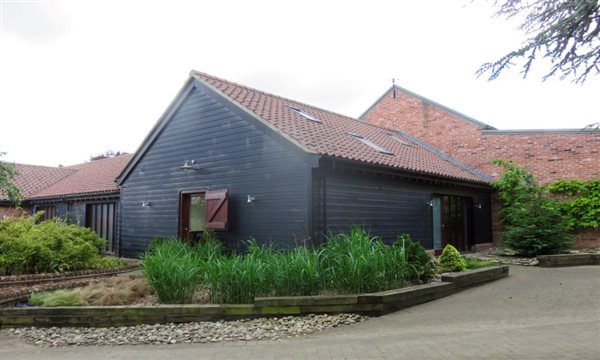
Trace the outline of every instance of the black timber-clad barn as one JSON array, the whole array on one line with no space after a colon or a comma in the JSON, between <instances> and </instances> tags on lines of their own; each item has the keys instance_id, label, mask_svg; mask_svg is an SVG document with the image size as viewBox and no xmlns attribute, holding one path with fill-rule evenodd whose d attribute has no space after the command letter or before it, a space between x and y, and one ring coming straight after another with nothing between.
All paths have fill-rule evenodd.
<instances>
[{"instance_id":1,"label":"black timber-clad barn","mask_svg":"<svg viewBox=\"0 0 600 360\"><path fill-rule=\"evenodd\" d=\"M399 234L408 233L427 248L440 248L448 242L465 251L475 244L491 242L490 179L403 133L369 125L358 120L253 89L202 73L193 71L180 92L149 134L117 180L121 188L119 220L120 255L135 256L146 249L154 236L198 237L206 228L214 229L227 247L236 248L243 241L251 238L283 248L299 244L316 244L322 242L325 234L348 230L353 225L359 225L390 242Z\"/></svg>"}]
</instances>

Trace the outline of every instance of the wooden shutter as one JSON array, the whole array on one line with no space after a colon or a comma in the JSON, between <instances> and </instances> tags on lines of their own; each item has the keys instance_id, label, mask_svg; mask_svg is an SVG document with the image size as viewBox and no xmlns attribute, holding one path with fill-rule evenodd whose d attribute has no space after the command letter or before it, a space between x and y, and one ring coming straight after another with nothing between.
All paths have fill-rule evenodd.
<instances>
[{"instance_id":1,"label":"wooden shutter","mask_svg":"<svg viewBox=\"0 0 600 360\"><path fill-rule=\"evenodd\" d=\"M205 225L207 229L216 230L228 230L228 192L226 188L221 190L215 190L205 192L205 197L206 213L205 211L206 220Z\"/></svg>"}]
</instances>

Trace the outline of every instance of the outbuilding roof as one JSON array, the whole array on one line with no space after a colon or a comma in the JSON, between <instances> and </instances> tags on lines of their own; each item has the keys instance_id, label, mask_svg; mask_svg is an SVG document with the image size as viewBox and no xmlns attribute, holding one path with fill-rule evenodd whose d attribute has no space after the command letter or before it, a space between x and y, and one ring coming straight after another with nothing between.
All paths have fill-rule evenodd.
<instances>
[{"instance_id":1,"label":"outbuilding roof","mask_svg":"<svg viewBox=\"0 0 600 360\"><path fill-rule=\"evenodd\" d=\"M405 170L411 172L479 183L488 183L490 179L460 162L427 147L402 133L365 123L353 118L296 101L264 92L201 72L192 71L191 76L221 94L232 102L274 128L306 151L327 156Z\"/></svg>"},{"instance_id":2,"label":"outbuilding roof","mask_svg":"<svg viewBox=\"0 0 600 360\"><path fill-rule=\"evenodd\" d=\"M54 167L20 164L14 164L18 174L14 180L15 185L20 189L21 193L26 200L30 200L72 196L114 192L118 192L119 188L114 181L130 159L132 155L127 154L65 167ZM0 192L0 202L8 199Z\"/></svg>"}]
</instances>

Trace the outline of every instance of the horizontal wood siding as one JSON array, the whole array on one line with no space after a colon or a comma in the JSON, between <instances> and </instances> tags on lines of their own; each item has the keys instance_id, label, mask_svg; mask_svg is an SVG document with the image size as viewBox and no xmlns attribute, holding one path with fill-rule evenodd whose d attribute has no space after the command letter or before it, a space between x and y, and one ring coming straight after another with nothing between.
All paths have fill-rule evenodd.
<instances>
[{"instance_id":1,"label":"horizontal wood siding","mask_svg":"<svg viewBox=\"0 0 600 360\"><path fill-rule=\"evenodd\" d=\"M254 237L260 242L273 242L288 247L294 240L304 238L307 220L309 168L304 153L251 117L201 86L197 86L186 98L157 138L137 164L123 185L121 203L120 229L121 255L134 256L145 249L154 236L178 236L179 194L181 190L206 189L229 189L229 231L218 232L218 236L228 247L237 247L239 242ZM194 159L196 170L182 170L179 166ZM247 195L252 195L256 200L252 203L247 203ZM149 202L150 206L141 206L142 202Z\"/></svg>"},{"instance_id":2,"label":"horizontal wood siding","mask_svg":"<svg viewBox=\"0 0 600 360\"><path fill-rule=\"evenodd\" d=\"M446 185L438 185L421 181L415 181L373 173L340 168L336 168L315 176L312 184L319 184L315 188L315 204L321 204L324 210L315 213L315 230L327 233L347 231L354 225L364 226L373 235L381 236L386 242L391 242L400 234L406 233L427 248L433 248L432 208L428 203L435 194L444 194L473 197L474 203L482 202L482 209L474 209L474 243L491 242L491 229L489 195L486 191Z\"/></svg>"}]
</instances>

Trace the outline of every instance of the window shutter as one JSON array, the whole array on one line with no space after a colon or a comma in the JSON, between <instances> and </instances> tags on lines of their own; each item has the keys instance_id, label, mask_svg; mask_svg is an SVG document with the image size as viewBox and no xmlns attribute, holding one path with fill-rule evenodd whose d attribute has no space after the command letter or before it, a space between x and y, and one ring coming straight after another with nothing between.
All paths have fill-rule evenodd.
<instances>
[{"instance_id":1,"label":"window shutter","mask_svg":"<svg viewBox=\"0 0 600 360\"><path fill-rule=\"evenodd\" d=\"M205 211L206 220L205 225L207 229L216 230L228 230L228 189L223 189L221 190L217 190L207 191L205 195L206 213Z\"/></svg>"}]
</instances>

